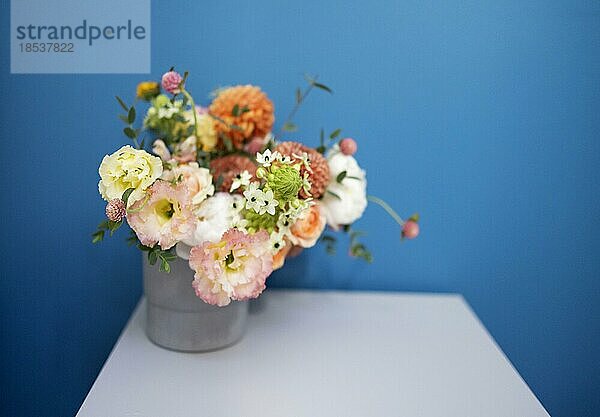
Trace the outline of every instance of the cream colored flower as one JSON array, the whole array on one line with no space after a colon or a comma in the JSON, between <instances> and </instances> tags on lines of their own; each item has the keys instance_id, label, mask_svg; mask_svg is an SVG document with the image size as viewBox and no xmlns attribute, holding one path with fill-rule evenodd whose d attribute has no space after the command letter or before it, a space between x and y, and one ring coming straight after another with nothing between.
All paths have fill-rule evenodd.
<instances>
[{"instance_id":1,"label":"cream colored flower","mask_svg":"<svg viewBox=\"0 0 600 417\"><path fill-rule=\"evenodd\" d=\"M214 126L215 122L212 117L205 112L198 111L197 108L197 124L195 136L202 145L202 150L209 152L213 150L216 146L218 141L217 133ZM191 109L184 113L185 118L190 125L193 126L195 120Z\"/></svg>"},{"instance_id":2,"label":"cream colored flower","mask_svg":"<svg viewBox=\"0 0 600 417\"><path fill-rule=\"evenodd\" d=\"M116 198L120 199L125 191L130 188L134 189L128 200L128 206L144 197L145 191L150 186L162 175L163 169L162 161L159 157L153 156L143 150L135 149L127 144L111 155L106 155L103 159L99 168L99 172L101 179L98 185L99 191L104 200L109 201Z\"/></svg>"},{"instance_id":3,"label":"cream colored flower","mask_svg":"<svg viewBox=\"0 0 600 417\"><path fill-rule=\"evenodd\" d=\"M196 206L203 202L208 196L212 196L215 191L214 185L212 183L212 176L210 172L207 168L199 167L198 162L190 162L192 163L178 165L178 166L171 170L165 171L163 179L170 181L177 180L181 180L187 187L191 197L192 204Z\"/></svg>"}]
</instances>

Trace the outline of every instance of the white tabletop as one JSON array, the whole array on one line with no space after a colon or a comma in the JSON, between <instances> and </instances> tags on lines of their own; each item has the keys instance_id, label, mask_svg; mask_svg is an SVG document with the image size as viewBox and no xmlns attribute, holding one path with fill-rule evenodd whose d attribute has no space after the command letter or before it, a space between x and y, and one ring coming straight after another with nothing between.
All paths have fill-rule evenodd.
<instances>
[{"instance_id":1,"label":"white tabletop","mask_svg":"<svg viewBox=\"0 0 600 417\"><path fill-rule=\"evenodd\" d=\"M248 417L325 416L344 417L389 416L524 417L549 416L461 297L452 295L345 292L279 291L268 290L258 301L250 317L246 335L237 345L220 351L196 354L171 352L153 345L144 334L144 299L140 302L78 413L78 417L202 417Z\"/></svg>"}]
</instances>

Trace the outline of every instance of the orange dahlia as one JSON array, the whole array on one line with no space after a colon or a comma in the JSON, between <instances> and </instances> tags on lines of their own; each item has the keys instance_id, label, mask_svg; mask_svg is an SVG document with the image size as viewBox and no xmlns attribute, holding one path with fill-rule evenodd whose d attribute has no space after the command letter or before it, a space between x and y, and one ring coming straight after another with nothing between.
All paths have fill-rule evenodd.
<instances>
[{"instance_id":1,"label":"orange dahlia","mask_svg":"<svg viewBox=\"0 0 600 417\"><path fill-rule=\"evenodd\" d=\"M254 181L257 167L249 158L239 155L229 155L214 159L210 163L210 168L215 184L222 176L222 182L220 187L220 191L229 192L234 179L237 175L244 171L248 171L253 177ZM241 193L241 188L236 191Z\"/></svg>"},{"instance_id":2,"label":"orange dahlia","mask_svg":"<svg viewBox=\"0 0 600 417\"><path fill-rule=\"evenodd\" d=\"M260 88L252 85L246 85L227 88L218 94L209 108L210 113L223 121L217 121L215 125L216 130L230 138L235 148L241 149L244 143L255 137L263 137L270 132L274 122L274 108L272 102Z\"/></svg>"},{"instance_id":3,"label":"orange dahlia","mask_svg":"<svg viewBox=\"0 0 600 417\"><path fill-rule=\"evenodd\" d=\"M310 163L310 167L312 172L308 172L305 167L303 166L300 173L303 177L306 171L309 175L309 180L311 184L310 194L314 198L320 198L324 193L326 188L329 183L329 177L330 173L327 161L321 154L314 149L297 142L288 141L278 144L275 149L283 155L287 155L295 161L294 154L299 156L306 151ZM303 198L309 197L302 189L299 194Z\"/></svg>"}]
</instances>

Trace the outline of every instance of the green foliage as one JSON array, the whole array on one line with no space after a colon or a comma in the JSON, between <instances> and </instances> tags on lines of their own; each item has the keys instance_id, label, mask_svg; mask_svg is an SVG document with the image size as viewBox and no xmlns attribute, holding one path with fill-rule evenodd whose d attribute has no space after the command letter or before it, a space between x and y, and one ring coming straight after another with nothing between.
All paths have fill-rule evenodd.
<instances>
[{"instance_id":1,"label":"green foliage","mask_svg":"<svg viewBox=\"0 0 600 417\"><path fill-rule=\"evenodd\" d=\"M129 198L131 194L135 189L134 188L130 188L126 190L125 191L122 196L122 198L121 198L125 206L126 207L127 207L127 203Z\"/></svg>"},{"instance_id":2,"label":"green foliage","mask_svg":"<svg viewBox=\"0 0 600 417\"><path fill-rule=\"evenodd\" d=\"M348 228L350 239L350 254L354 257L362 259L369 263L372 263L373 259L371 252L367 249L365 245L358 241L359 237L364 235L367 233L360 231L354 231Z\"/></svg>"},{"instance_id":3,"label":"green foliage","mask_svg":"<svg viewBox=\"0 0 600 417\"><path fill-rule=\"evenodd\" d=\"M338 183L342 183L342 182L347 175L347 171L344 170L337 175L336 180Z\"/></svg>"},{"instance_id":4,"label":"green foliage","mask_svg":"<svg viewBox=\"0 0 600 417\"><path fill-rule=\"evenodd\" d=\"M147 252L148 260L151 265L155 265L158 261L160 262L159 269L166 273L170 273L171 267L169 263L177 258L177 256L173 248L166 250L162 250L158 244L154 245L153 247L149 247L142 244L138 242L137 246L141 251Z\"/></svg>"},{"instance_id":5,"label":"green foliage","mask_svg":"<svg viewBox=\"0 0 600 417\"><path fill-rule=\"evenodd\" d=\"M104 238L106 232L109 232L111 237L121 226L124 221L114 222L109 220L105 220L99 224L96 231L92 235L92 243L97 243L101 242Z\"/></svg>"},{"instance_id":6,"label":"green foliage","mask_svg":"<svg viewBox=\"0 0 600 417\"><path fill-rule=\"evenodd\" d=\"M321 237L321 241L325 244L325 248L328 255L334 255L336 254L336 250L337 240L334 236L328 235L324 235Z\"/></svg>"}]
</instances>

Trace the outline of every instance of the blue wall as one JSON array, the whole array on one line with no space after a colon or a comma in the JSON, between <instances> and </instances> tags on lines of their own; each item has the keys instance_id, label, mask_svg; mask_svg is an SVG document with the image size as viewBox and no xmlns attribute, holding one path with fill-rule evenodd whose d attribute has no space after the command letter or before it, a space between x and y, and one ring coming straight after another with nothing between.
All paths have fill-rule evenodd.
<instances>
[{"instance_id":1,"label":"blue wall","mask_svg":"<svg viewBox=\"0 0 600 417\"><path fill-rule=\"evenodd\" d=\"M366 240L376 256L370 267L341 255L329 259L319 247L295 260L271 279L272 286L462 292L552 416L599 416L600 268L600 195L597 182L600 158L600 3L583 1L387 2L303 0L291 3L262 0L236 3L223 2L153 2L152 66L155 79L172 64L192 72L188 85L198 98L216 86L240 83L260 84L277 103L279 119L292 107L294 87L302 82L302 72L316 73L335 89L335 95L313 94L299 116L301 140L316 145L319 127L340 128L360 141L359 159L368 172L370 192L385 197L405 214L418 210L422 216L422 235L417 241L399 244L396 226L376 207L370 208L358 226L371 231ZM97 194L97 166L102 156L124 143L113 95L131 96L136 82L149 77L112 75L21 76L9 75L8 4L0 5L0 84L3 98L0 103L2 219L0 299L2 400L0 414L14 416L68 416L77 410L141 293L140 256L122 242L123 234L96 247L89 244L89 234L103 215L104 205Z\"/></svg>"}]
</instances>

